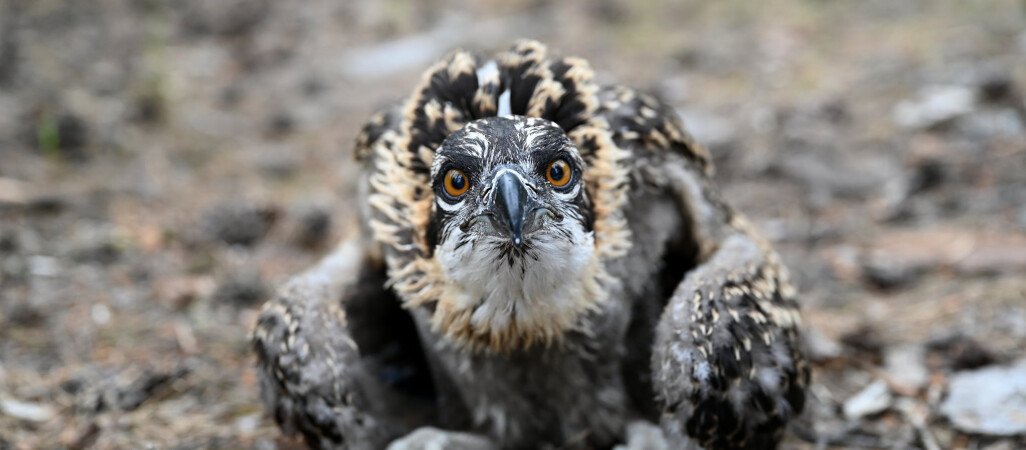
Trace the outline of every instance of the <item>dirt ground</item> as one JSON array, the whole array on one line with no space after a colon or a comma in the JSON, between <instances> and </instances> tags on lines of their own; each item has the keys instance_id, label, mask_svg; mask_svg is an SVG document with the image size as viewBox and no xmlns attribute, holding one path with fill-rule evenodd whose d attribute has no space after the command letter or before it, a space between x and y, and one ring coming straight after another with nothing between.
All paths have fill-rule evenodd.
<instances>
[{"instance_id":1,"label":"dirt ground","mask_svg":"<svg viewBox=\"0 0 1026 450\"><path fill-rule=\"evenodd\" d=\"M546 0L524 2L261 0L0 0L0 448L294 448L302 442L284 437L263 413L247 335L260 305L280 282L313 262L353 229L351 145L360 125L374 110L406 96L429 63L456 46L491 53L519 37L540 38L555 52L588 58L602 79L637 86L676 106L697 138L712 149L725 195L777 245L803 292L810 353L816 363L811 405L789 434L784 448L1026 448L1021 411L1004 418L999 404L964 424L952 399L958 376L1011 367L1024 357L1026 330L1026 3L1016 0L975 2L919 0L824 1L798 0L693 2ZM991 383L997 389L1017 381L1014 368ZM1006 419L1019 429L986 428L989 419Z\"/></svg>"}]
</instances>

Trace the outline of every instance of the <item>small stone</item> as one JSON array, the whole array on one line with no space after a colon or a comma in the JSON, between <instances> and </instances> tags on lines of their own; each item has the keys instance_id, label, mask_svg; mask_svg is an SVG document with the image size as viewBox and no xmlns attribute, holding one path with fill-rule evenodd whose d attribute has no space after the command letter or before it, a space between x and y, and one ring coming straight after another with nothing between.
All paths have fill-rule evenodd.
<instances>
[{"instance_id":1,"label":"small stone","mask_svg":"<svg viewBox=\"0 0 1026 450\"><path fill-rule=\"evenodd\" d=\"M38 403L26 402L8 398L0 400L0 411L6 415L20 419L35 422L45 422L55 415L55 410L50 406Z\"/></svg>"},{"instance_id":2,"label":"small stone","mask_svg":"<svg viewBox=\"0 0 1026 450\"><path fill-rule=\"evenodd\" d=\"M310 75L304 79L304 80L301 84L301 91L304 96L309 97L314 97L323 92L328 88L328 85L316 76Z\"/></svg>"},{"instance_id":3,"label":"small stone","mask_svg":"<svg viewBox=\"0 0 1026 450\"><path fill-rule=\"evenodd\" d=\"M728 146L733 142L737 140L737 131L735 125L727 119L708 112L695 109L677 109L678 114L687 125L688 131L692 133L696 140L709 147L714 148Z\"/></svg>"},{"instance_id":4,"label":"small stone","mask_svg":"<svg viewBox=\"0 0 1026 450\"><path fill-rule=\"evenodd\" d=\"M77 115L66 112L56 114L43 113L31 118L25 125L23 133L33 147L37 148L42 154L56 156L62 159L75 162L84 162L87 158L86 149L90 135L88 127L85 121Z\"/></svg>"},{"instance_id":5,"label":"small stone","mask_svg":"<svg viewBox=\"0 0 1026 450\"><path fill-rule=\"evenodd\" d=\"M887 384L881 380L877 380L846 401L843 407L843 413L846 418L850 420L856 420L868 416L880 413L888 409L892 405L893 398Z\"/></svg>"},{"instance_id":6,"label":"small stone","mask_svg":"<svg viewBox=\"0 0 1026 450\"><path fill-rule=\"evenodd\" d=\"M49 215L58 213L66 209L71 204L68 199L60 196L44 194L30 199L27 206L28 211L34 214L45 215Z\"/></svg>"},{"instance_id":7,"label":"small stone","mask_svg":"<svg viewBox=\"0 0 1026 450\"><path fill-rule=\"evenodd\" d=\"M997 357L973 338L962 333L953 333L932 339L927 344L927 348L932 352L940 353L945 365L948 369L956 371L977 368L994 363Z\"/></svg>"},{"instance_id":8,"label":"small stone","mask_svg":"<svg viewBox=\"0 0 1026 450\"><path fill-rule=\"evenodd\" d=\"M1014 450L1022 447L1017 447L1012 441L1008 440L1003 440L981 447L981 450Z\"/></svg>"},{"instance_id":9,"label":"small stone","mask_svg":"<svg viewBox=\"0 0 1026 450\"><path fill-rule=\"evenodd\" d=\"M271 2L264 0L229 0L231 1L189 3L182 18L182 28L190 34L202 36L212 34L228 38L245 36L254 32L265 20L269 15Z\"/></svg>"},{"instance_id":10,"label":"small stone","mask_svg":"<svg viewBox=\"0 0 1026 450\"><path fill-rule=\"evenodd\" d=\"M74 395L81 391L82 388L86 385L86 381L83 377L79 376L71 376L64 381L60 383L60 388L65 392L69 394Z\"/></svg>"},{"instance_id":11,"label":"small stone","mask_svg":"<svg viewBox=\"0 0 1026 450\"><path fill-rule=\"evenodd\" d=\"M170 307L177 310L181 310L191 305L194 300L201 297L208 297L212 296L217 287L213 279L207 276L196 276L192 277L178 277L158 280L155 284L154 290L157 298L166 306Z\"/></svg>"},{"instance_id":12,"label":"small stone","mask_svg":"<svg viewBox=\"0 0 1026 450\"><path fill-rule=\"evenodd\" d=\"M1002 107L998 108L989 108L978 111L959 120L955 129L958 134L973 141L988 141L995 138L1002 138L1022 140L1026 125L1026 119L1015 107Z\"/></svg>"},{"instance_id":13,"label":"small stone","mask_svg":"<svg viewBox=\"0 0 1026 450\"><path fill-rule=\"evenodd\" d=\"M136 409L153 396L164 390L169 389L175 381L184 377L191 372L190 363L187 361L169 370L142 369L135 367L122 368L119 373L106 371L89 374L75 383L75 407L79 412L98 413L106 411L131 411Z\"/></svg>"},{"instance_id":14,"label":"small stone","mask_svg":"<svg viewBox=\"0 0 1026 450\"><path fill-rule=\"evenodd\" d=\"M882 358L882 352L885 345L878 331L867 325L862 326L841 336L841 342L848 348L857 352L861 356L865 356L874 362L879 362Z\"/></svg>"},{"instance_id":15,"label":"small stone","mask_svg":"<svg viewBox=\"0 0 1026 450\"><path fill-rule=\"evenodd\" d=\"M273 208L259 207L251 205L223 204L207 212L204 217L204 227L210 235L230 245L237 245L250 246L256 243L267 233L277 217L277 213Z\"/></svg>"},{"instance_id":16,"label":"small stone","mask_svg":"<svg viewBox=\"0 0 1026 450\"><path fill-rule=\"evenodd\" d=\"M1 323L5 322L10 325L15 325L23 327L34 327L42 325L46 322L46 316L38 307L26 302L17 301L11 302L0 302L0 313L2 313L5 320L0 322Z\"/></svg>"},{"instance_id":17,"label":"small stone","mask_svg":"<svg viewBox=\"0 0 1026 450\"><path fill-rule=\"evenodd\" d=\"M862 263L862 270L866 280L874 286L881 289L895 289L908 286L912 284L918 279L919 273L914 267L906 264L899 260L875 255L866 258Z\"/></svg>"},{"instance_id":18,"label":"small stone","mask_svg":"<svg viewBox=\"0 0 1026 450\"><path fill-rule=\"evenodd\" d=\"M143 124L153 124L158 123L165 119L167 115L166 108L167 110L166 101L159 91L148 92L139 96L135 101L133 119Z\"/></svg>"},{"instance_id":19,"label":"small stone","mask_svg":"<svg viewBox=\"0 0 1026 450\"><path fill-rule=\"evenodd\" d=\"M421 427L389 444L388 450L438 449L485 450L493 447L490 441L478 435L461 432L442 430L432 427Z\"/></svg>"},{"instance_id":20,"label":"small stone","mask_svg":"<svg viewBox=\"0 0 1026 450\"><path fill-rule=\"evenodd\" d=\"M295 237L296 242L299 246L307 248L317 248L323 245L327 240L330 234L332 221L331 215L325 210L314 206L303 208L298 214L298 222Z\"/></svg>"},{"instance_id":21,"label":"small stone","mask_svg":"<svg viewBox=\"0 0 1026 450\"><path fill-rule=\"evenodd\" d=\"M269 290L261 278L259 273L255 271L242 271L231 275L222 281L214 293L213 297L215 301L244 306L252 305L267 299L270 293Z\"/></svg>"},{"instance_id":22,"label":"small stone","mask_svg":"<svg viewBox=\"0 0 1026 450\"><path fill-rule=\"evenodd\" d=\"M901 127L922 129L937 127L958 117L968 114L973 110L976 99L976 94L972 89L962 86L929 86L922 89L914 100L905 100L900 102L894 107L893 116L896 123Z\"/></svg>"},{"instance_id":23,"label":"small stone","mask_svg":"<svg viewBox=\"0 0 1026 450\"><path fill-rule=\"evenodd\" d=\"M992 367L973 371L961 372L951 377L948 396L940 406L941 413L947 417L957 429L969 433L1003 436L1026 434L1026 365L1026 360L1021 360L1014 365L1006 367Z\"/></svg>"},{"instance_id":24,"label":"small stone","mask_svg":"<svg viewBox=\"0 0 1026 450\"><path fill-rule=\"evenodd\" d=\"M980 96L982 100L995 103L1010 100L1014 100L1015 96L1015 89L1013 81L1007 75L1000 74L989 76L982 81L979 86Z\"/></svg>"},{"instance_id":25,"label":"small stone","mask_svg":"<svg viewBox=\"0 0 1026 450\"><path fill-rule=\"evenodd\" d=\"M816 328L811 328L803 334L805 339L808 356L812 361L819 362L831 360L838 358L842 356L843 348L838 342L826 336Z\"/></svg>"},{"instance_id":26,"label":"small stone","mask_svg":"<svg viewBox=\"0 0 1026 450\"><path fill-rule=\"evenodd\" d=\"M91 309L91 317L94 323L98 325L106 325L110 320L112 315L109 308L105 305L101 304L95 304Z\"/></svg>"},{"instance_id":27,"label":"small stone","mask_svg":"<svg viewBox=\"0 0 1026 450\"><path fill-rule=\"evenodd\" d=\"M10 178L0 177L0 205L7 204L23 205L29 203L29 196L30 188L27 182Z\"/></svg>"},{"instance_id":28,"label":"small stone","mask_svg":"<svg viewBox=\"0 0 1026 450\"><path fill-rule=\"evenodd\" d=\"M236 418L234 423L237 430L244 435L251 435L259 425L263 413L253 413Z\"/></svg>"},{"instance_id":29,"label":"small stone","mask_svg":"<svg viewBox=\"0 0 1026 450\"><path fill-rule=\"evenodd\" d=\"M1026 238L1016 233L997 233L958 227L934 227L889 231L878 234L864 250L860 261L865 279L883 289L902 287L917 280L921 274L929 273L952 266L960 272L993 270L1005 273L1026 267L1026 257L1019 256L1006 250L1026 249Z\"/></svg>"},{"instance_id":30,"label":"small stone","mask_svg":"<svg viewBox=\"0 0 1026 450\"><path fill-rule=\"evenodd\" d=\"M85 159L85 147L87 143L88 131L86 124L82 119L75 115L67 113L60 116L57 120L57 126L59 138L59 146L62 151L62 153L74 159L81 160Z\"/></svg>"},{"instance_id":31,"label":"small stone","mask_svg":"<svg viewBox=\"0 0 1026 450\"><path fill-rule=\"evenodd\" d=\"M945 166L943 162L935 158L925 158L917 164L914 170L914 174L911 178L909 189L911 193L919 193L932 190L940 186L950 178L949 169Z\"/></svg>"},{"instance_id":32,"label":"small stone","mask_svg":"<svg viewBox=\"0 0 1026 450\"><path fill-rule=\"evenodd\" d=\"M10 253L14 253L19 248L18 239L17 235L13 232L8 231L0 233L0 254Z\"/></svg>"},{"instance_id":33,"label":"small stone","mask_svg":"<svg viewBox=\"0 0 1026 450\"><path fill-rule=\"evenodd\" d=\"M1019 233L981 233L976 236L973 250L955 263L955 268L959 273L969 275L1017 274L1026 270L1026 235Z\"/></svg>"},{"instance_id":34,"label":"small stone","mask_svg":"<svg viewBox=\"0 0 1026 450\"><path fill-rule=\"evenodd\" d=\"M121 255L121 250L112 242L93 241L85 244L73 250L71 256L76 262L85 263L96 263L102 265L109 265L117 261Z\"/></svg>"},{"instance_id":35,"label":"small stone","mask_svg":"<svg viewBox=\"0 0 1026 450\"><path fill-rule=\"evenodd\" d=\"M239 104L244 97L245 92L240 84L231 84L220 91L218 99L221 106L227 109L233 109Z\"/></svg>"},{"instance_id":36,"label":"small stone","mask_svg":"<svg viewBox=\"0 0 1026 450\"><path fill-rule=\"evenodd\" d=\"M849 106L843 98L838 97L829 100L820 105L820 112L822 116L832 123L839 124L848 122L851 118L851 113L849 110Z\"/></svg>"},{"instance_id":37,"label":"small stone","mask_svg":"<svg viewBox=\"0 0 1026 450\"><path fill-rule=\"evenodd\" d=\"M918 390L923 388L928 384L930 377L929 371L926 366L926 353L924 348L918 345L906 345L887 349L884 358L885 371L895 381L911 388Z\"/></svg>"},{"instance_id":38,"label":"small stone","mask_svg":"<svg viewBox=\"0 0 1026 450\"><path fill-rule=\"evenodd\" d=\"M275 148L256 157L255 164L258 170L266 176L278 179L287 179L293 177L299 171L300 163L294 153L287 148Z\"/></svg>"},{"instance_id":39,"label":"small stone","mask_svg":"<svg viewBox=\"0 0 1026 450\"><path fill-rule=\"evenodd\" d=\"M954 442L961 434L952 429L948 426L940 426L939 424L930 427L930 431L933 435L939 446L944 449L949 449L954 448Z\"/></svg>"},{"instance_id":40,"label":"small stone","mask_svg":"<svg viewBox=\"0 0 1026 450\"><path fill-rule=\"evenodd\" d=\"M635 421L628 424L627 429L627 441L626 445L617 446L615 450L668 450L669 446L660 427L653 423L645 421Z\"/></svg>"},{"instance_id":41,"label":"small stone","mask_svg":"<svg viewBox=\"0 0 1026 450\"><path fill-rule=\"evenodd\" d=\"M269 117L267 128L270 133L276 135L284 135L294 130L295 126L295 119L287 113L283 112L278 112Z\"/></svg>"},{"instance_id":42,"label":"small stone","mask_svg":"<svg viewBox=\"0 0 1026 450\"><path fill-rule=\"evenodd\" d=\"M36 255L29 258L29 269L31 274L35 276L46 277L52 277L57 275L60 270L60 265L58 259L48 256Z\"/></svg>"},{"instance_id":43,"label":"small stone","mask_svg":"<svg viewBox=\"0 0 1026 450\"><path fill-rule=\"evenodd\" d=\"M590 16L605 24L621 24L629 22L632 16L631 11L625 3L613 0L601 0L587 3L590 7L586 9Z\"/></svg>"}]
</instances>

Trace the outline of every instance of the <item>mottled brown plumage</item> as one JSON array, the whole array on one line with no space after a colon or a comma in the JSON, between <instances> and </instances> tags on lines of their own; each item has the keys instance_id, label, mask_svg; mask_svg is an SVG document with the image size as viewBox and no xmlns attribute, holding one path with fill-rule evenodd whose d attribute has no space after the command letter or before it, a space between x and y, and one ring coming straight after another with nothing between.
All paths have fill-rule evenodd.
<instances>
[{"instance_id":1,"label":"mottled brown plumage","mask_svg":"<svg viewBox=\"0 0 1026 450\"><path fill-rule=\"evenodd\" d=\"M360 188L363 233L291 283L266 306L254 334L265 398L285 432L301 432L312 447L381 448L414 429L419 431L393 443L395 448L425 448L433 439L451 448L607 448L626 439L630 423L658 422L670 448L747 449L775 447L788 419L801 412L809 373L800 349L798 304L779 257L721 197L711 181L711 157L687 133L673 109L625 87L597 85L585 60L553 57L537 42L523 40L491 62L458 51L431 67L406 103L372 117L358 139L354 155L366 169ZM548 161L569 161L566 188L544 182ZM455 169L471 187L454 197L444 193L440 180ZM505 217L514 199L526 207L524 243L520 239L520 222Z\"/></svg>"}]
</instances>

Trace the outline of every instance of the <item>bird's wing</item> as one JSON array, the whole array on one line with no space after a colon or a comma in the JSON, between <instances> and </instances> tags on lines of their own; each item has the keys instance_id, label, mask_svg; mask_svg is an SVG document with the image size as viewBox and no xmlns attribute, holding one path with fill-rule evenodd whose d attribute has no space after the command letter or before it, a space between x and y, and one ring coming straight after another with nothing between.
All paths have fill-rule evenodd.
<instances>
[{"instance_id":1,"label":"bird's wing","mask_svg":"<svg viewBox=\"0 0 1026 450\"><path fill-rule=\"evenodd\" d=\"M352 330L355 325L348 322L343 302L353 297L365 294L363 284L378 270L358 243L351 241L342 245L317 265L287 282L273 299L265 304L252 335L252 343L257 355L263 397L275 419L287 434L302 433L312 448L373 448L382 446L400 431L391 427L377 403L381 402L379 384L366 368ZM381 280L377 280L378 289L384 289Z\"/></svg>"},{"instance_id":2,"label":"bird's wing","mask_svg":"<svg viewBox=\"0 0 1026 450\"><path fill-rule=\"evenodd\" d=\"M600 105L596 115L606 119L615 146L630 153L621 162L629 172L628 181L632 191L668 197L677 205L682 217L684 240L670 240L669 246L688 246L688 250L667 248L661 281L674 276L678 281L667 299L656 330L652 358L652 382L668 438L699 443L709 449L771 448L779 439L787 420L802 411L809 372L800 347L798 302L786 270L770 245L756 233L743 216L726 205L711 182L712 169L709 154L689 137L675 111L650 97L619 86L600 91ZM636 245L647 236L633 236Z\"/></svg>"}]
</instances>

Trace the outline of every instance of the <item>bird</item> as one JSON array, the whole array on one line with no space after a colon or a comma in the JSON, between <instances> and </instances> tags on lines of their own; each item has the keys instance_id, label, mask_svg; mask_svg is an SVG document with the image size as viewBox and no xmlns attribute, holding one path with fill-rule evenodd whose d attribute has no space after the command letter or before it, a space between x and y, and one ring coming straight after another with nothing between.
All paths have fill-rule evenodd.
<instances>
[{"instance_id":1,"label":"bird","mask_svg":"<svg viewBox=\"0 0 1026 450\"><path fill-rule=\"evenodd\" d=\"M359 229L312 268L288 281L262 309L252 334L263 399L285 434L301 434L311 448L377 449L455 448L459 449L606 448L638 440L636 430L655 430L654 448L721 449L769 449L780 444L788 421L802 413L811 370L802 350L799 296L779 255L741 213L728 204L713 181L712 155L689 134L674 109L652 96L624 86L600 84L586 59L555 55L541 42L521 39L491 58L457 49L430 67L407 99L372 116L359 134L353 152L360 171L357 183Z\"/></svg>"}]
</instances>

